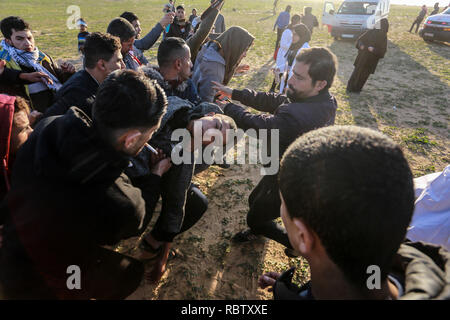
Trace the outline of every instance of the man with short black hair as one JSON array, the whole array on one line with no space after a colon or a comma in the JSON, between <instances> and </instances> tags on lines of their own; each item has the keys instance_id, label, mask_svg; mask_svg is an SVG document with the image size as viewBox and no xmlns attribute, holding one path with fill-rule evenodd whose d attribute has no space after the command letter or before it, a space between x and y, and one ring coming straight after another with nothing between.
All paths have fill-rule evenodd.
<instances>
[{"instance_id":1,"label":"man with short black hair","mask_svg":"<svg viewBox=\"0 0 450 320\"><path fill-rule=\"evenodd\" d=\"M297 57L292 76L288 82L287 95L253 91L249 89L239 90L229 88L215 82L215 88L219 93L253 108L271 114L254 114L233 103L223 104L225 114L234 119L238 127L245 129L268 129L269 140L274 129L279 131L279 155L282 155L289 145L299 136L309 131L334 124L337 105L337 101L328 91L332 84L336 73L337 63L336 56L326 48L316 47L302 50ZM291 247L286 231L273 220L279 217L280 200L278 190L277 175L265 175L249 196L249 211L247 215L247 222L250 229L240 232L233 237L236 242L244 242L255 239L255 235L263 235L282 244L291 250ZM286 254L294 256L294 252L287 249Z\"/></svg>"},{"instance_id":2,"label":"man with short black hair","mask_svg":"<svg viewBox=\"0 0 450 320\"><path fill-rule=\"evenodd\" d=\"M30 80L33 82L23 83L16 81L10 83L0 82L0 92L23 97L31 101L31 108L43 113L53 102L54 94L71 75L76 72L73 65L65 62L58 66L51 57L39 50L35 45L34 37L28 24L22 18L15 16L10 16L0 21L0 29L5 39L0 42L0 59L6 61L6 69L12 69L15 74L11 75L11 70L7 73L14 79L21 78L24 80ZM35 76L32 78L22 78L21 73L30 73Z\"/></svg>"},{"instance_id":3,"label":"man with short black hair","mask_svg":"<svg viewBox=\"0 0 450 320\"><path fill-rule=\"evenodd\" d=\"M375 299L379 300L394 299L449 299L448 282L450 253L443 248L423 243L403 242L413 214L415 198L411 171L400 146L386 136L371 129L348 126L335 126L310 132L297 139L288 149L282 159L279 180L281 203L281 217L288 233L290 243L307 261L311 270L311 281L300 288L291 283L293 268L282 275L273 272L267 273L259 279L260 288L273 287L275 299L303 300L322 299Z\"/></svg>"},{"instance_id":4,"label":"man with short black hair","mask_svg":"<svg viewBox=\"0 0 450 320\"><path fill-rule=\"evenodd\" d=\"M128 11L122 13L120 17L125 19L132 24L135 29L135 39L133 47L133 52L138 59L145 65L147 65L148 61L143 54L143 51L148 50L152 47L159 38L164 29L170 24L172 23L175 15L173 12L166 13L162 18L144 38L140 39L140 35L142 30L140 22L138 16L132 12L126 12Z\"/></svg>"},{"instance_id":5,"label":"man with short black hair","mask_svg":"<svg viewBox=\"0 0 450 320\"><path fill-rule=\"evenodd\" d=\"M178 37L183 39L186 40L190 34L192 26L190 21L186 19L184 6L180 5L176 7L176 16L173 23L170 26L169 32L167 33L166 37Z\"/></svg>"},{"instance_id":6,"label":"man with short black hair","mask_svg":"<svg viewBox=\"0 0 450 320\"><path fill-rule=\"evenodd\" d=\"M71 106L77 106L91 118L92 108L96 95L99 86L111 72L120 69L124 69L125 67L122 57L120 39L109 34L96 33L89 34L84 45L84 63L85 69L79 71L67 81L57 93L55 103L45 111L44 117L64 114Z\"/></svg>"},{"instance_id":7,"label":"man with short black hair","mask_svg":"<svg viewBox=\"0 0 450 320\"><path fill-rule=\"evenodd\" d=\"M140 235L146 228L158 199L160 178L170 167L170 158L160 157L152 161L151 171L140 186L150 197L142 198L141 190L134 187L124 171L128 166L131 158L139 154L159 125L168 103L162 88L141 74L130 70L116 70L99 87L91 119L74 106L64 116L44 118L23 146L16 159L12 177L12 187L5 201L7 208L4 230L4 245L0 259L0 295L7 299L119 299L127 297L140 285L144 270L143 263L103 247L107 245L114 245L123 239Z\"/></svg>"},{"instance_id":8,"label":"man with short black hair","mask_svg":"<svg viewBox=\"0 0 450 320\"><path fill-rule=\"evenodd\" d=\"M132 50L135 41L136 31L132 24L124 18L119 17L112 20L108 26L106 32L112 35L120 38L122 48L121 49L121 53L123 57L123 60L127 69L135 70L136 71L140 66L145 65L143 62L138 59Z\"/></svg>"}]
</instances>

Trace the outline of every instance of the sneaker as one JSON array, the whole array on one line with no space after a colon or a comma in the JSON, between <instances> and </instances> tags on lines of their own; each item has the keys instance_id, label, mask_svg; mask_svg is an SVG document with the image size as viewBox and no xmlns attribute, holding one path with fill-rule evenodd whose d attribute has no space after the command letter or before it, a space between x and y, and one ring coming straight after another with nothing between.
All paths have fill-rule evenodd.
<instances>
[{"instance_id":1,"label":"sneaker","mask_svg":"<svg viewBox=\"0 0 450 320\"><path fill-rule=\"evenodd\" d=\"M248 229L239 232L233 236L232 240L234 241L232 242L242 243L252 241L258 239L258 236L253 233L250 229Z\"/></svg>"}]
</instances>

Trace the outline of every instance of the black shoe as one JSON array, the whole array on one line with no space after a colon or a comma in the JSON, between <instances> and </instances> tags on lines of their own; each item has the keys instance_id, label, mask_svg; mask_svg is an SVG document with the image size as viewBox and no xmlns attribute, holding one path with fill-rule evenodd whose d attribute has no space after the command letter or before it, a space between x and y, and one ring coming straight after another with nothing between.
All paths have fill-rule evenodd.
<instances>
[{"instance_id":1,"label":"black shoe","mask_svg":"<svg viewBox=\"0 0 450 320\"><path fill-rule=\"evenodd\" d=\"M235 242L242 243L252 241L258 239L258 236L253 233L250 229L246 229L246 230L241 231L234 235L232 239L234 243Z\"/></svg>"}]
</instances>

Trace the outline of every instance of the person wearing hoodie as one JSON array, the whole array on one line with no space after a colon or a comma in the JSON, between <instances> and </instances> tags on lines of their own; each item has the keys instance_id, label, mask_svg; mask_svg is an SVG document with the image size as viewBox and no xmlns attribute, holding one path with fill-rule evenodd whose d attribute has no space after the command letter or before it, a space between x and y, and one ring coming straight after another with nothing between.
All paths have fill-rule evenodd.
<instances>
[{"instance_id":1,"label":"person wearing hoodie","mask_svg":"<svg viewBox=\"0 0 450 320\"><path fill-rule=\"evenodd\" d=\"M433 10L430 14L430 16L435 15L439 13L439 2L438 2L434 4L434 8Z\"/></svg>"},{"instance_id":2,"label":"person wearing hoodie","mask_svg":"<svg viewBox=\"0 0 450 320\"><path fill-rule=\"evenodd\" d=\"M129 70L118 70L109 75L99 88L92 114L92 120L78 108L73 107L64 115L42 119L15 159L11 188L1 209L5 215L4 232L4 243L0 257L0 296L5 299L121 299L127 297L139 286L145 269L141 262L106 248L105 245L116 245L120 240L141 235L150 220L159 195L161 177L170 167L170 159L162 155L152 158L151 170L138 189L124 172L133 157L140 153L156 129L166 109L167 101L163 90L140 73ZM151 197L142 198L141 188Z\"/></svg>"},{"instance_id":3,"label":"person wearing hoodie","mask_svg":"<svg viewBox=\"0 0 450 320\"><path fill-rule=\"evenodd\" d=\"M215 40L208 42L200 51L195 62L192 79L202 100L203 101L214 102L215 98L215 93L212 81L222 84L226 86L233 76L236 69L242 60L246 55L253 42L254 38L248 31L240 27L233 26L223 33Z\"/></svg>"},{"instance_id":4,"label":"person wearing hoodie","mask_svg":"<svg viewBox=\"0 0 450 320\"><path fill-rule=\"evenodd\" d=\"M289 240L295 250L307 260L311 270L311 280L300 288L291 282L295 267L283 273L269 272L259 278L259 287L271 289L276 300L383 300L450 299L450 253L441 247L421 242L414 243L404 240L414 211L413 175L400 146L388 137L372 129L350 126L335 126L312 131L297 139L288 149L283 157L279 174L281 205L280 210L283 223L287 229Z\"/></svg>"},{"instance_id":5,"label":"person wearing hoodie","mask_svg":"<svg viewBox=\"0 0 450 320\"><path fill-rule=\"evenodd\" d=\"M318 27L319 25L317 18L317 17L312 14L312 7L304 7L304 13L302 16L302 20L301 22L307 26L312 36L314 26L315 27Z\"/></svg>"},{"instance_id":6,"label":"person wearing hoodie","mask_svg":"<svg viewBox=\"0 0 450 320\"><path fill-rule=\"evenodd\" d=\"M427 13L427 9L426 5L423 5L419 14L416 18L411 27L409 31L411 34L411 32L416 24L416 29L415 33L417 33L420 25L425 17Z\"/></svg>"},{"instance_id":7,"label":"person wearing hoodie","mask_svg":"<svg viewBox=\"0 0 450 320\"><path fill-rule=\"evenodd\" d=\"M355 67L347 85L347 91L357 93L361 91L369 76L375 72L379 60L385 57L387 49L387 35L389 28L388 20L384 18L380 22L380 28L367 31L360 36L356 42L356 47L358 50L358 54L354 63Z\"/></svg>"}]
</instances>

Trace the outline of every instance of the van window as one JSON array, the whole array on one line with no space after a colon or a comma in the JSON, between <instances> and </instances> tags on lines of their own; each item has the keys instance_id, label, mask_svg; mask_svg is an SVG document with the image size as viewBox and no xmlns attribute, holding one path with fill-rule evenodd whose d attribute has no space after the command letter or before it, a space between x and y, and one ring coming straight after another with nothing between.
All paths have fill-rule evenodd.
<instances>
[{"instance_id":1,"label":"van window","mask_svg":"<svg viewBox=\"0 0 450 320\"><path fill-rule=\"evenodd\" d=\"M377 2L344 2L341 6L338 11L338 14L343 14L362 15L370 15L375 14L376 9L377 5Z\"/></svg>"}]
</instances>

